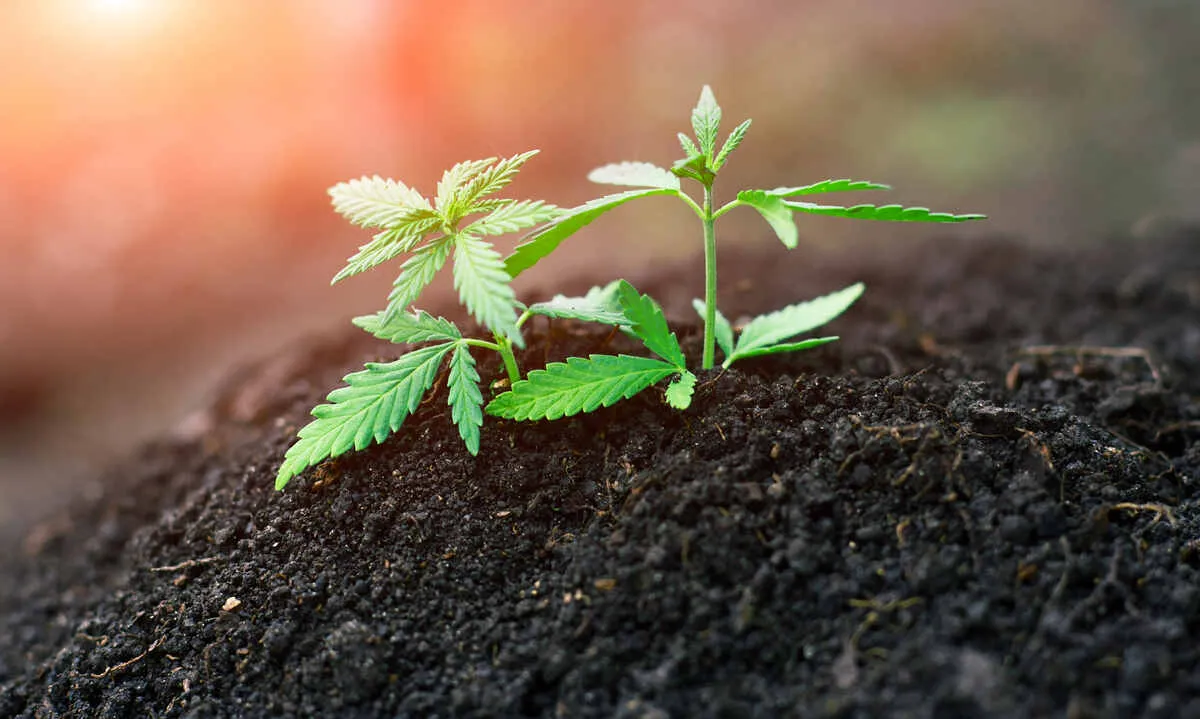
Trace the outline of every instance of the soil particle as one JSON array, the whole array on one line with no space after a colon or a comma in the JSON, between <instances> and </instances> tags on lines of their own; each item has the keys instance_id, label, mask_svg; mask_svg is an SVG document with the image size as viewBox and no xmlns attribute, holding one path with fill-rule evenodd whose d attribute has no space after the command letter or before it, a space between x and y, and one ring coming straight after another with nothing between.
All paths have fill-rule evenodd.
<instances>
[{"instance_id":1,"label":"soil particle","mask_svg":"<svg viewBox=\"0 0 1200 719\"><path fill-rule=\"evenodd\" d=\"M438 395L387 443L325 463L276 494L273 473L310 407L362 360L393 356L396 349L355 337L310 347L240 375L189 432L154 445L106 475L64 515L46 518L0 558L0 716L255 716L857 717L1200 716L1200 511L1200 352L1197 233L1146 245L1036 250L999 240L971 244L931 241L869 258L744 252L721 258L727 315L754 314L864 279L868 294L835 328L844 341L809 353L756 360L701 374L692 409L672 412L657 389L591 415L544 424L488 420L479 457L464 452ZM560 322L535 325L522 364L531 367L571 354L636 350L623 339ZM665 271L639 282L643 291L682 299L698 275L695 265ZM668 309L689 356L698 356L699 334L683 300ZM480 356L481 376L497 376L496 361Z\"/></svg>"}]
</instances>

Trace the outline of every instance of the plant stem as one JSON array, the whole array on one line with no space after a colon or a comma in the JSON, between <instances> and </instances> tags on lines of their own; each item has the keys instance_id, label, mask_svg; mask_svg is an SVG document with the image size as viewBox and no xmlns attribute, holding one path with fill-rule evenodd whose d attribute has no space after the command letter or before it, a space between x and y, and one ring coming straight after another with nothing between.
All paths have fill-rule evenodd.
<instances>
[{"instance_id":1,"label":"plant stem","mask_svg":"<svg viewBox=\"0 0 1200 719\"><path fill-rule=\"evenodd\" d=\"M711 183L704 185L704 198L702 222L704 233L705 285L705 306L702 369L712 369L714 365L715 345L716 297L717 283L716 262L715 221L713 214L713 197Z\"/></svg>"},{"instance_id":2,"label":"plant stem","mask_svg":"<svg viewBox=\"0 0 1200 719\"><path fill-rule=\"evenodd\" d=\"M511 340L496 332L494 335L497 341L498 349L506 369L510 383L516 383L520 377L519 369L513 352Z\"/></svg>"}]
</instances>

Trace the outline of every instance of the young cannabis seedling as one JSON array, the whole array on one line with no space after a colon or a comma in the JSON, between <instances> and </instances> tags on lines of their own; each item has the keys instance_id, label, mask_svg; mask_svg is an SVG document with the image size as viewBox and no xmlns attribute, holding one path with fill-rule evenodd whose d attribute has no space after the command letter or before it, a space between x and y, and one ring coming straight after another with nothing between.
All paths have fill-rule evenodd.
<instances>
[{"instance_id":1,"label":"young cannabis seedling","mask_svg":"<svg viewBox=\"0 0 1200 719\"><path fill-rule=\"evenodd\" d=\"M795 248L799 240L793 215L797 212L851 218L919 222L959 222L985 218L976 214L957 215L895 205L823 205L804 200L808 195L859 190L887 190L888 186L872 182L842 179L770 190L741 190L734 200L716 208L713 187L720 170L745 137L751 123L747 119L735 127L718 150L717 142L722 113L709 86L705 86L690 117L695 136L677 135L685 156L668 169L644 162L622 162L597 168L588 175L593 182L640 188L598 198L563 213L529 235L506 261L507 272L514 278L559 246L564 240L606 212L630 201L661 195L674 196L692 209L701 222L705 263L705 297L693 303L703 319L704 332L701 369L711 369L715 363L715 347L719 345L724 355L723 368L745 358L807 349L836 340L835 336L790 341L827 323L843 313L864 292L860 283L808 302L792 305L753 319L735 339L733 327L716 307L717 278L715 220L741 205L755 209L767 222L787 249ZM544 371L536 371L488 404L488 413L515 419L550 418L587 411L621 397L628 397L670 374L663 365L655 372L639 370L634 358L593 356L586 360L575 359L549 365ZM687 407L694 379L680 359L675 364L676 381L668 389L668 402L677 407ZM668 364L675 362L675 355L663 353L662 336L631 319L631 330ZM683 191L681 180L698 182L703 192L699 203ZM620 303L627 313L631 289L623 288Z\"/></svg>"},{"instance_id":2,"label":"young cannabis seedling","mask_svg":"<svg viewBox=\"0 0 1200 719\"><path fill-rule=\"evenodd\" d=\"M450 356L448 384L451 416L469 452L478 453L483 400L471 347L499 352L511 382L520 377L512 346L523 346L520 327L531 314L555 312L555 308L526 308L516 301L502 257L484 237L506 234L539 225L558 216L559 208L537 201L491 198L508 184L536 150L500 160L494 158L457 164L443 175L432 201L399 181L370 176L336 185L329 190L335 209L356 225L381 230L353 256L333 279L334 283L406 254L384 311L353 320L360 328L397 344L426 344L389 363L368 363L364 370L345 376L346 386L335 390L312 413L315 419L299 431L299 439L288 451L276 477L276 489L282 489L294 475L323 460L382 441L399 428L434 383L445 357ZM493 333L493 341L466 338L451 321L408 309L452 256L454 285L462 303L478 322Z\"/></svg>"}]
</instances>

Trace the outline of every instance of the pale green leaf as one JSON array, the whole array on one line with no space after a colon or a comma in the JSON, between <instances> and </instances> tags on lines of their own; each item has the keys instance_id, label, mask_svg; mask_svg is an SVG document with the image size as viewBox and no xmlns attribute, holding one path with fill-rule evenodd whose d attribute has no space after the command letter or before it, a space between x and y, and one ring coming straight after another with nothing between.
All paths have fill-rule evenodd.
<instances>
[{"instance_id":1,"label":"pale green leaf","mask_svg":"<svg viewBox=\"0 0 1200 719\"><path fill-rule=\"evenodd\" d=\"M457 209L455 200L460 196L463 186L469 182L491 165L498 160L494 156L481 160L460 162L444 172L442 177L437 186L435 201L435 207L447 217L454 214L453 210ZM460 217L464 213L458 213Z\"/></svg>"},{"instance_id":2,"label":"pale green leaf","mask_svg":"<svg viewBox=\"0 0 1200 719\"><path fill-rule=\"evenodd\" d=\"M743 329L727 362L748 356L755 350L778 344L790 338L826 324L845 312L862 294L864 286L861 282L810 301L791 305L771 313L759 316L753 320Z\"/></svg>"},{"instance_id":3,"label":"pale green leaf","mask_svg":"<svg viewBox=\"0 0 1200 719\"><path fill-rule=\"evenodd\" d=\"M559 208L540 201L521 201L510 203L496 209L489 214L468 225L464 232L477 236L484 235L500 235L533 227L553 219L562 213Z\"/></svg>"},{"instance_id":4,"label":"pale green leaf","mask_svg":"<svg viewBox=\"0 0 1200 719\"><path fill-rule=\"evenodd\" d=\"M647 348L678 368L684 368L686 363L683 353L676 337L670 330L664 315L658 304L648 295L639 294L628 282L622 280L618 286L618 297L633 334L643 341Z\"/></svg>"},{"instance_id":5,"label":"pale green leaf","mask_svg":"<svg viewBox=\"0 0 1200 719\"><path fill-rule=\"evenodd\" d=\"M732 325L718 308L715 313L715 323L714 332L716 342L726 357L732 354L734 345ZM705 315L706 304L703 299L694 298L692 305L703 321Z\"/></svg>"},{"instance_id":6,"label":"pale green leaf","mask_svg":"<svg viewBox=\"0 0 1200 719\"><path fill-rule=\"evenodd\" d=\"M335 185L328 190L336 211L354 224L364 227L390 227L410 212L423 209L431 209L428 201L415 190L398 181L374 176L364 177Z\"/></svg>"},{"instance_id":7,"label":"pale green leaf","mask_svg":"<svg viewBox=\"0 0 1200 719\"><path fill-rule=\"evenodd\" d=\"M437 217L419 217L418 215L427 211L420 211L408 215L396 224L397 226L377 233L371 241L361 246L358 252L349 258L345 267L336 274L331 283L335 284L344 279L375 267L413 249L430 232L436 229L441 223Z\"/></svg>"},{"instance_id":8,"label":"pale green leaf","mask_svg":"<svg viewBox=\"0 0 1200 719\"><path fill-rule=\"evenodd\" d=\"M747 119L740 124L732 131L715 159L713 163L713 172L719 171L726 161L728 157L742 142L751 124L751 120Z\"/></svg>"},{"instance_id":9,"label":"pale green leaf","mask_svg":"<svg viewBox=\"0 0 1200 719\"><path fill-rule=\"evenodd\" d=\"M799 237L792 211L784 200L777 196L761 190L747 190L739 192L737 198L740 203L754 208L767 221L786 248L793 249L797 246Z\"/></svg>"},{"instance_id":10,"label":"pale green leaf","mask_svg":"<svg viewBox=\"0 0 1200 719\"><path fill-rule=\"evenodd\" d=\"M668 385L665 394L666 401L672 407L679 410L687 409L691 403L697 379L693 373L685 370Z\"/></svg>"},{"instance_id":11,"label":"pale green leaf","mask_svg":"<svg viewBox=\"0 0 1200 719\"><path fill-rule=\"evenodd\" d=\"M629 322L621 308L618 296L619 281L615 281L605 286L592 287L583 297L568 297L558 294L548 301L533 304L527 308L530 313L553 318L570 319L620 326L628 326Z\"/></svg>"},{"instance_id":12,"label":"pale green leaf","mask_svg":"<svg viewBox=\"0 0 1200 719\"><path fill-rule=\"evenodd\" d=\"M410 258L405 261L389 295L385 316L386 321L407 310L416 300L444 264L452 247L450 242L443 237L414 252Z\"/></svg>"},{"instance_id":13,"label":"pale green leaf","mask_svg":"<svg viewBox=\"0 0 1200 719\"><path fill-rule=\"evenodd\" d=\"M550 223L526 236L523 240L505 260L504 265L509 275L514 278L531 267L554 250L567 238L590 223L601 215L629 201L657 195L679 195L680 191L667 188L650 188L623 192L595 199L566 211Z\"/></svg>"},{"instance_id":14,"label":"pale green leaf","mask_svg":"<svg viewBox=\"0 0 1200 719\"><path fill-rule=\"evenodd\" d=\"M849 207L822 205L798 201L784 203L789 207L796 211L820 215L861 219L891 221L945 223L987 219L985 215L977 214L956 215L947 213L932 212L926 208L916 207L907 208L900 205L860 205Z\"/></svg>"},{"instance_id":15,"label":"pale green leaf","mask_svg":"<svg viewBox=\"0 0 1200 719\"><path fill-rule=\"evenodd\" d=\"M628 161L610 164L592 170L588 175L588 180L594 183L646 187L668 188L678 190L680 186L679 178L667 170L646 162L635 162Z\"/></svg>"},{"instance_id":16,"label":"pale green leaf","mask_svg":"<svg viewBox=\"0 0 1200 719\"><path fill-rule=\"evenodd\" d=\"M890 190L890 186L873 182L848 179L831 179L804 186L796 187L783 187L770 190L768 194L786 198L804 195L837 192L873 190Z\"/></svg>"},{"instance_id":17,"label":"pale green leaf","mask_svg":"<svg viewBox=\"0 0 1200 719\"><path fill-rule=\"evenodd\" d=\"M501 256L495 251L490 243L467 234L458 234L455 239L455 248L453 274L454 286L467 309L484 327L508 337L518 347L524 346L520 333L516 325L515 296Z\"/></svg>"},{"instance_id":18,"label":"pale green leaf","mask_svg":"<svg viewBox=\"0 0 1200 719\"><path fill-rule=\"evenodd\" d=\"M714 158L715 145L722 114L721 110L710 87L706 84L702 90L698 103L692 112L691 120L698 144L705 157L710 160Z\"/></svg>"},{"instance_id":19,"label":"pale green leaf","mask_svg":"<svg viewBox=\"0 0 1200 719\"><path fill-rule=\"evenodd\" d=\"M440 317L434 317L423 311L411 313L403 311L389 319L385 310L375 314L356 317L352 320L355 325L381 339L394 343L417 343L431 341L453 341L461 339L461 333L452 322Z\"/></svg>"},{"instance_id":20,"label":"pale green leaf","mask_svg":"<svg viewBox=\"0 0 1200 719\"><path fill-rule=\"evenodd\" d=\"M446 343L417 349L390 363L368 363L365 370L345 376L346 386L336 389L327 396L328 404L317 405L312 412L315 419L299 431L299 440L288 450L277 475L275 487L280 490L297 474L327 458L338 456L351 449L362 450L374 442L381 442L398 429L406 418L417 409L424 394L434 383L440 363L455 343Z\"/></svg>"},{"instance_id":21,"label":"pale green leaf","mask_svg":"<svg viewBox=\"0 0 1200 719\"><path fill-rule=\"evenodd\" d=\"M722 366L727 369L734 361L760 356L800 351L810 349L839 340L839 336L831 336L827 337L815 338L797 342L772 345L757 348L728 356Z\"/></svg>"},{"instance_id":22,"label":"pale green leaf","mask_svg":"<svg viewBox=\"0 0 1200 719\"><path fill-rule=\"evenodd\" d=\"M656 382L679 372L679 367L658 359L625 355L593 355L588 358L569 357L565 363L551 363L543 370L532 370L526 379L517 381L510 390L496 397L485 407L488 414L516 420L556 419L609 406L620 400L629 398Z\"/></svg>"},{"instance_id":23,"label":"pale green leaf","mask_svg":"<svg viewBox=\"0 0 1200 719\"><path fill-rule=\"evenodd\" d=\"M684 152L686 157L690 158L703 155L703 154L690 137L683 133L677 133L677 137Z\"/></svg>"},{"instance_id":24,"label":"pale green leaf","mask_svg":"<svg viewBox=\"0 0 1200 719\"><path fill-rule=\"evenodd\" d=\"M466 342L458 342L450 361L450 369L448 382L449 402L452 418L469 452L473 455L478 455L480 444L480 429L483 419L482 411L483 399L479 386L479 378L474 359Z\"/></svg>"},{"instance_id":25,"label":"pale green leaf","mask_svg":"<svg viewBox=\"0 0 1200 719\"><path fill-rule=\"evenodd\" d=\"M495 193L508 186L527 160L538 154L539 150L531 150L511 157L502 159L485 168L463 185L456 195L455 204L463 209L462 214L470 214L481 198Z\"/></svg>"}]
</instances>

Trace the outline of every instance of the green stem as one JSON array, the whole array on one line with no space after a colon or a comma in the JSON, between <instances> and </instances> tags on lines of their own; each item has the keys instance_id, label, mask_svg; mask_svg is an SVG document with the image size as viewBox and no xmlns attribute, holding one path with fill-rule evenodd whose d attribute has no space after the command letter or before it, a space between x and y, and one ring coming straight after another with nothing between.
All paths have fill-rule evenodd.
<instances>
[{"instance_id":1,"label":"green stem","mask_svg":"<svg viewBox=\"0 0 1200 719\"><path fill-rule=\"evenodd\" d=\"M715 221L713 214L713 197L711 184L705 184L704 189L703 215L705 274L705 306L702 369L712 369L714 365L715 351L716 296L717 285L716 264Z\"/></svg>"},{"instance_id":2,"label":"green stem","mask_svg":"<svg viewBox=\"0 0 1200 719\"><path fill-rule=\"evenodd\" d=\"M516 383L520 378L519 369L512 348L511 340L499 333L495 333L495 337L497 341L498 349L506 369L510 383Z\"/></svg>"}]
</instances>

